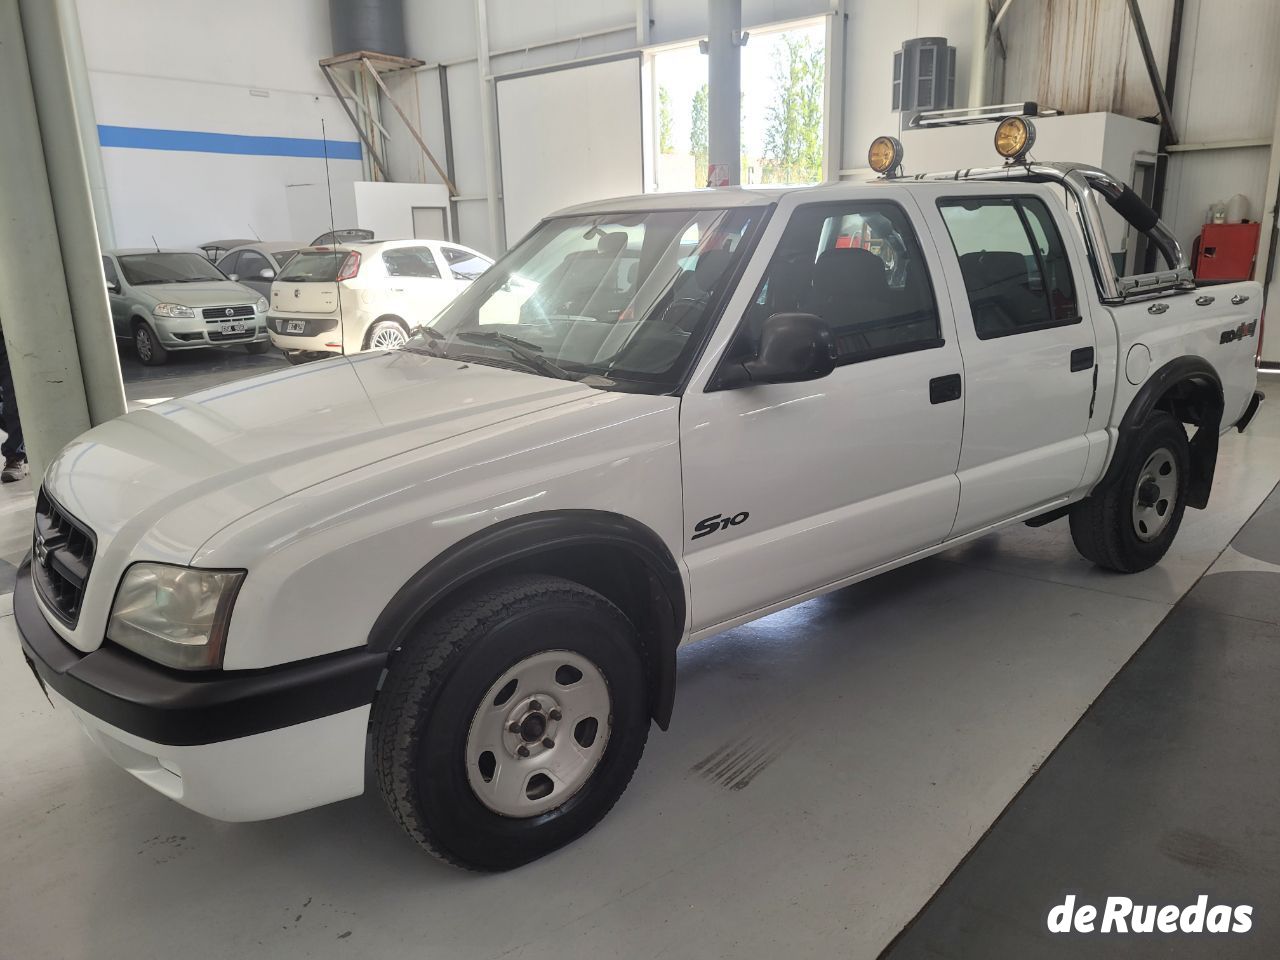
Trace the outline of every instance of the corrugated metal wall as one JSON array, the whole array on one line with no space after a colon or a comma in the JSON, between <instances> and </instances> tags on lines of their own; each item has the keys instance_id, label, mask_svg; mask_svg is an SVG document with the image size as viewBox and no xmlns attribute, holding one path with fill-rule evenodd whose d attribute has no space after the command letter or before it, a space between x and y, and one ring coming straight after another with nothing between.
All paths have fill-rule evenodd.
<instances>
[{"instance_id":1,"label":"corrugated metal wall","mask_svg":"<svg viewBox=\"0 0 1280 960\"><path fill-rule=\"evenodd\" d=\"M1124 0L1015 0L1003 24L1008 53L1004 89L1006 100L1030 99L1071 112L1109 111L1133 117L1155 116L1158 111ZM1262 0L1186 0L1173 113L1180 140L1186 144L1271 138L1280 84L1280 1ZM1198 234L1208 204L1243 192L1250 200L1252 218L1261 220L1269 155L1267 146L1173 154L1167 186L1165 216L1186 245ZM1173 0L1141 0L1140 6L1162 74L1168 49Z\"/></svg>"}]
</instances>

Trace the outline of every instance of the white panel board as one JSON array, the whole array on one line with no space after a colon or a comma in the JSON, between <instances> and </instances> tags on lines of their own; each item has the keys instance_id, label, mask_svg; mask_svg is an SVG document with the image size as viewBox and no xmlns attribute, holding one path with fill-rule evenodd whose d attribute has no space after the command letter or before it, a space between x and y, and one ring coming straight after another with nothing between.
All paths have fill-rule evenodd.
<instances>
[{"instance_id":1,"label":"white panel board","mask_svg":"<svg viewBox=\"0 0 1280 960\"><path fill-rule=\"evenodd\" d=\"M512 244L544 216L560 207L580 202L643 192L642 110L639 57L628 57L594 64L500 79L497 83L499 133L506 232Z\"/></svg>"}]
</instances>

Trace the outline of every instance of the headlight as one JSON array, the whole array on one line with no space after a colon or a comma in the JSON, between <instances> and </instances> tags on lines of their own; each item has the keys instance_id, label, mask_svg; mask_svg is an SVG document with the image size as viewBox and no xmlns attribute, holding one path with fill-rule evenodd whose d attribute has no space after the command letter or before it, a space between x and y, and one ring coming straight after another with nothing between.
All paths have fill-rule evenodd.
<instances>
[{"instance_id":1,"label":"headlight","mask_svg":"<svg viewBox=\"0 0 1280 960\"><path fill-rule=\"evenodd\" d=\"M177 318L193 318L196 316L193 309L184 305L167 303L159 303L153 309L153 314L158 317Z\"/></svg>"},{"instance_id":2,"label":"headlight","mask_svg":"<svg viewBox=\"0 0 1280 960\"><path fill-rule=\"evenodd\" d=\"M266 313L269 308L268 300L264 297L260 297L256 305L256 309L258 313Z\"/></svg>"},{"instance_id":3,"label":"headlight","mask_svg":"<svg viewBox=\"0 0 1280 960\"><path fill-rule=\"evenodd\" d=\"M220 666L233 603L246 571L238 570L207 570L155 563L135 563L126 570L116 594L106 633L108 639L155 662L182 669L211 669Z\"/></svg>"}]
</instances>

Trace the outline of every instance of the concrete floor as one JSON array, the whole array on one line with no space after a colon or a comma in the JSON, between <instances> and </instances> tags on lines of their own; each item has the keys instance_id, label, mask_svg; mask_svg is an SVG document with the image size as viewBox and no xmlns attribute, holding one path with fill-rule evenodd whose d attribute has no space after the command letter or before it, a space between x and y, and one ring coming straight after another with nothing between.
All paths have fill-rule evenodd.
<instances>
[{"instance_id":1,"label":"concrete floor","mask_svg":"<svg viewBox=\"0 0 1280 960\"><path fill-rule=\"evenodd\" d=\"M1036 531L1020 527L683 649L675 716L669 733L655 732L630 790L602 824L575 845L528 867L498 877L466 874L436 863L402 836L374 795L262 824L228 825L205 820L149 791L98 754L72 723L45 702L18 653L10 615L0 621L0 840L0 958L136 957L659 957L874 957L913 918L1135 650L1223 550L1280 477L1280 412L1265 405L1248 434L1225 436L1211 510L1189 511L1173 551L1158 568L1129 578L1103 574L1076 556L1063 520ZM21 547L29 529L30 492L0 490L0 545ZM751 779L723 775L725 753L757 758ZM146 386L168 397L192 388L181 376Z\"/></svg>"}]
</instances>

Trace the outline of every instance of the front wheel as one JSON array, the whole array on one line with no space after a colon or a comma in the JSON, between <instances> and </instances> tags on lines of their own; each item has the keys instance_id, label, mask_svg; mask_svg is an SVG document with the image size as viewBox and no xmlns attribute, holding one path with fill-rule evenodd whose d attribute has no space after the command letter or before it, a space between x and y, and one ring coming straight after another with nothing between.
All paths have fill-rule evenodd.
<instances>
[{"instance_id":1,"label":"front wheel","mask_svg":"<svg viewBox=\"0 0 1280 960\"><path fill-rule=\"evenodd\" d=\"M418 843L440 858L471 869L503 870L529 862L576 839L596 824L616 802L633 776L647 739L649 716L638 638L631 622L607 599L578 583L549 576L521 575L469 594L407 643L392 662L389 675L373 711L373 756L381 791L393 815Z\"/></svg>"},{"instance_id":2,"label":"front wheel","mask_svg":"<svg viewBox=\"0 0 1280 960\"><path fill-rule=\"evenodd\" d=\"M168 358L168 352L159 342L152 328L144 321L137 321L134 327L134 346L137 357L144 365L155 366L166 364Z\"/></svg>"},{"instance_id":3,"label":"front wheel","mask_svg":"<svg viewBox=\"0 0 1280 960\"><path fill-rule=\"evenodd\" d=\"M268 352L272 344L268 341L254 341L245 345L246 351L251 355L262 355Z\"/></svg>"},{"instance_id":4,"label":"front wheel","mask_svg":"<svg viewBox=\"0 0 1280 960\"><path fill-rule=\"evenodd\" d=\"M1152 413L1136 441L1117 455L1125 458L1117 480L1104 490L1095 493L1071 509L1070 524L1073 540L1080 553L1099 566L1122 573L1134 573L1150 568L1164 556L1176 535L1185 510L1187 485L1190 477L1190 450L1184 425L1166 412Z\"/></svg>"}]
</instances>

